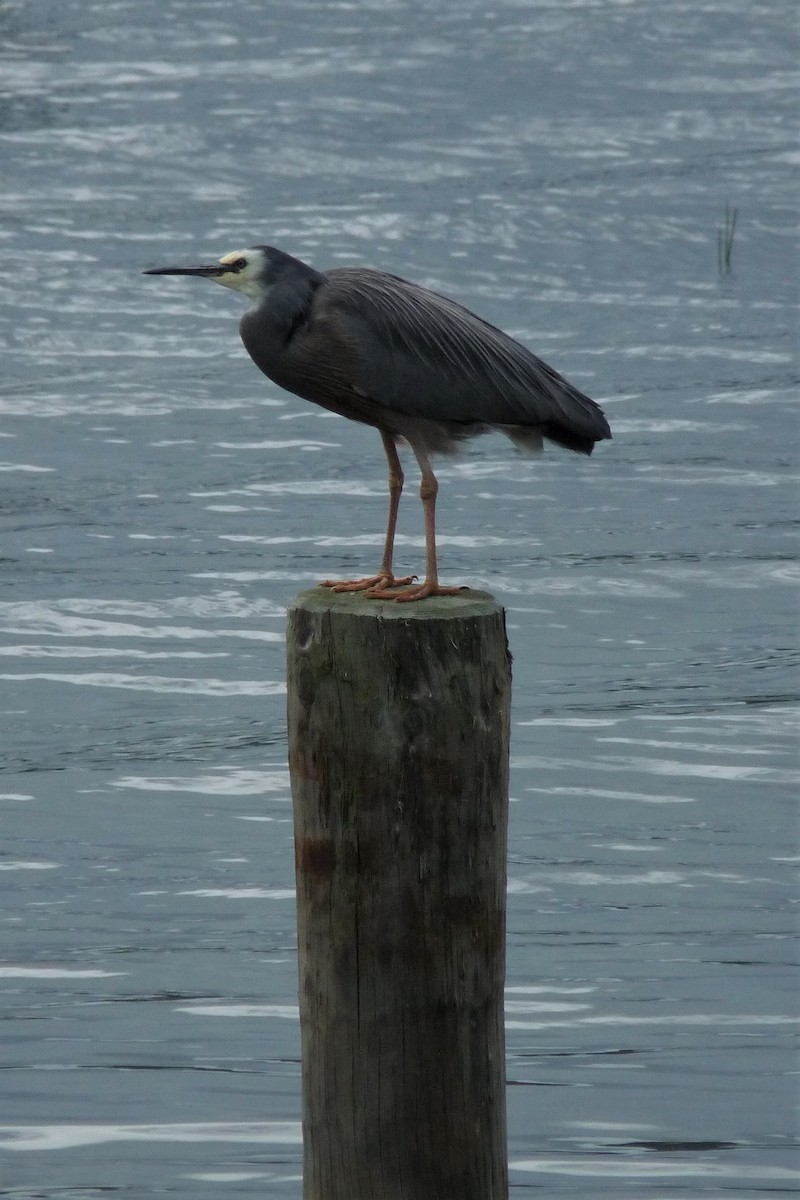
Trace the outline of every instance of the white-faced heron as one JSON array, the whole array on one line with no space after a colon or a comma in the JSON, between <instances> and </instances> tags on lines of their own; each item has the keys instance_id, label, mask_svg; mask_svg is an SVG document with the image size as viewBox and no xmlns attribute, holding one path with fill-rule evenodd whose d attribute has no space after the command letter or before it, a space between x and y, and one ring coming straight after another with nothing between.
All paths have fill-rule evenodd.
<instances>
[{"instance_id":1,"label":"white-faced heron","mask_svg":"<svg viewBox=\"0 0 800 1200\"><path fill-rule=\"evenodd\" d=\"M376 575L358 580L324 581L324 585L339 591L365 590L370 597L407 601L462 591L439 585L435 537L435 503L438 487L429 455L454 451L463 439L495 428L524 450L541 450L543 438L588 456L597 441L611 437L609 426L599 406L521 344L454 301L399 277L363 267L341 267L322 272L273 247L261 245L227 254L213 265L154 268L147 275L200 275L245 294L251 305L240 320L240 335L253 361L271 380L296 395L379 430L389 466L389 513L382 561ZM413 586L413 577L397 578L393 572L394 533L404 477L397 451L397 441L407 441L419 462L426 545L425 582Z\"/></svg>"}]
</instances>

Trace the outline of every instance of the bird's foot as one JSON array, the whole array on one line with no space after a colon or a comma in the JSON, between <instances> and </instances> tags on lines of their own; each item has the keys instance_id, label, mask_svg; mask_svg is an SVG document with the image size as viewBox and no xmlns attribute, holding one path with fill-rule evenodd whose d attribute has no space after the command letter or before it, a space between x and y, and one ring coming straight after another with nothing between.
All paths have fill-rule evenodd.
<instances>
[{"instance_id":1,"label":"bird's foot","mask_svg":"<svg viewBox=\"0 0 800 1200\"><path fill-rule=\"evenodd\" d=\"M411 602L437 596L461 595L470 590L466 587L444 587L433 581L425 580L424 582L399 593L382 589L378 587L370 588L367 594L368 598L391 599L400 603Z\"/></svg>"},{"instance_id":2,"label":"bird's foot","mask_svg":"<svg viewBox=\"0 0 800 1200\"><path fill-rule=\"evenodd\" d=\"M391 589L404 587L413 583L417 577L412 576L397 578L390 572L381 572L373 576L355 580L325 580L321 582L320 586L329 588L336 593L366 591L372 596L375 591L379 591L385 598L394 598L394 593Z\"/></svg>"}]
</instances>

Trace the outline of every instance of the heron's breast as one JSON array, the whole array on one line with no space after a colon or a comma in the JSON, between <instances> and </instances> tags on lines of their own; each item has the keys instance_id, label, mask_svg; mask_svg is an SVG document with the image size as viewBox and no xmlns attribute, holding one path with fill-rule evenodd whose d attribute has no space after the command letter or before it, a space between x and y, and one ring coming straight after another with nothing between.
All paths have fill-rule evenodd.
<instances>
[{"instance_id":1,"label":"heron's breast","mask_svg":"<svg viewBox=\"0 0 800 1200\"><path fill-rule=\"evenodd\" d=\"M284 329L266 328L263 322L250 319L246 313L239 326L242 340L250 356L263 373L283 389L350 419L376 426L381 425L380 408L370 397L361 384L357 357L352 348L332 330L319 323Z\"/></svg>"}]
</instances>

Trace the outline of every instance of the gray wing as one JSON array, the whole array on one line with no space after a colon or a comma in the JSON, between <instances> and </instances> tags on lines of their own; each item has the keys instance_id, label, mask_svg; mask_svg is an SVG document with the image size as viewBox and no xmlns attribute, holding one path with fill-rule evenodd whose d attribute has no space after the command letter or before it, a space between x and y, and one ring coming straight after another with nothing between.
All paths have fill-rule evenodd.
<instances>
[{"instance_id":1,"label":"gray wing","mask_svg":"<svg viewBox=\"0 0 800 1200\"><path fill-rule=\"evenodd\" d=\"M327 272L316 302L352 347L358 367L357 386L375 403L405 415L449 422L534 427L563 444L593 442L610 436L610 429L600 407L518 342L452 300L394 276L363 268L337 268ZM588 449L584 444L574 444L575 449Z\"/></svg>"}]
</instances>

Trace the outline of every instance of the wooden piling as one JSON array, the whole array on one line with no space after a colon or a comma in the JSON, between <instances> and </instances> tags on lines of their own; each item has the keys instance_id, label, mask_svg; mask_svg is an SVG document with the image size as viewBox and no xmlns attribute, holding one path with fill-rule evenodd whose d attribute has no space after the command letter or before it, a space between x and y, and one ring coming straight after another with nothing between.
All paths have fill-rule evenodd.
<instances>
[{"instance_id":1,"label":"wooden piling","mask_svg":"<svg viewBox=\"0 0 800 1200\"><path fill-rule=\"evenodd\" d=\"M478 592L402 605L319 588L301 594L289 609L287 636L289 751L295 827L303 1090L304 1200L507 1200L503 990L504 986L510 669L502 610L490 595Z\"/></svg>"}]
</instances>

